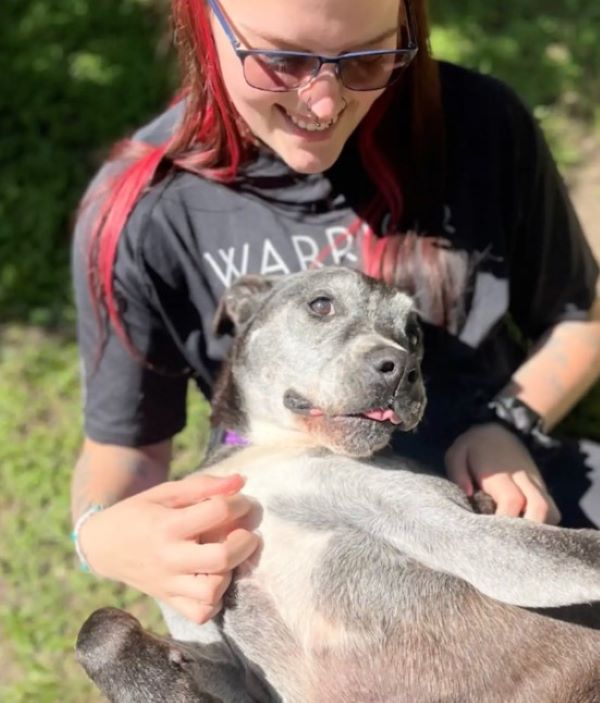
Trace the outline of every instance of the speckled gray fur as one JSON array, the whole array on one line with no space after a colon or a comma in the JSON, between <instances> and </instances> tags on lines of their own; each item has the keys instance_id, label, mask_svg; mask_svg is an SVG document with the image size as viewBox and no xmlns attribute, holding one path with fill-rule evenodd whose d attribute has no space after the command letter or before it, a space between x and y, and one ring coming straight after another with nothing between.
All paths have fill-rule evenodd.
<instances>
[{"instance_id":1,"label":"speckled gray fur","mask_svg":"<svg viewBox=\"0 0 600 703\"><path fill-rule=\"evenodd\" d=\"M232 326L237 331L229 363L217 388L214 417L250 437L253 444L213 463L207 471L219 476L240 470L248 479L244 490L262 505L262 550L237 572L222 615L208 630L165 610L172 634L188 643L155 639L118 611L99 611L82 628L77 654L90 675L115 702L182 701L324 703L600 703L600 634L594 630L531 612L523 607L548 609L600 600L600 533L588 530L568 530L515 519L476 514L458 487L384 451L394 426L359 415L373 408L393 408L402 429L409 430L419 421L425 402L419 366L422 351L414 329L414 312L409 298L349 270L336 269L299 273L281 280L243 279L227 293L216 324L222 329ZM320 296L332 299L334 312L325 318L315 315L310 303ZM140 675L151 687L156 699L137 696Z\"/></svg>"}]
</instances>

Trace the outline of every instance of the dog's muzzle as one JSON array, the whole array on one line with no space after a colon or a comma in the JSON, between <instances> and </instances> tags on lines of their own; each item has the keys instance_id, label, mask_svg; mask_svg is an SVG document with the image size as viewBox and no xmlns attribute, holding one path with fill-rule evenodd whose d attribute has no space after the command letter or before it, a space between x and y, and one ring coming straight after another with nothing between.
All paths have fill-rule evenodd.
<instances>
[{"instance_id":1,"label":"dog's muzzle","mask_svg":"<svg viewBox=\"0 0 600 703\"><path fill-rule=\"evenodd\" d=\"M354 377L356 382L355 391L349 393L346 385L346 402L334 403L335 409L321 404L317 398L309 398L294 389L289 389L284 393L283 406L295 414L315 418L324 416L331 417L360 417L383 423L388 423L404 430L409 430L415 427L421 419L425 405L425 396L418 359L415 355L395 347L383 345L369 350L364 354ZM355 385L351 381L350 388Z\"/></svg>"}]
</instances>

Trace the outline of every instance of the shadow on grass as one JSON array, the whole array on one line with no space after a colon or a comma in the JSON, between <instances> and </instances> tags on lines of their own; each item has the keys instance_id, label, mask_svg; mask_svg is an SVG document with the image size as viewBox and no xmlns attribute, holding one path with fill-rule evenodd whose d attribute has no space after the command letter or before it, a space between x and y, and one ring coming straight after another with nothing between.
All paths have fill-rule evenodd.
<instances>
[{"instance_id":1,"label":"shadow on grass","mask_svg":"<svg viewBox=\"0 0 600 703\"><path fill-rule=\"evenodd\" d=\"M9 109L0 110L0 150L7 166L0 171L0 321L15 321L51 326L73 320L69 268L69 245L74 211L84 188L109 145L163 107L169 93L170 60L163 49L166 23L157 3L140 0L72 0L66 3L61 0L8 0L2 4L0 31L0 95L6 96Z\"/></svg>"}]
</instances>

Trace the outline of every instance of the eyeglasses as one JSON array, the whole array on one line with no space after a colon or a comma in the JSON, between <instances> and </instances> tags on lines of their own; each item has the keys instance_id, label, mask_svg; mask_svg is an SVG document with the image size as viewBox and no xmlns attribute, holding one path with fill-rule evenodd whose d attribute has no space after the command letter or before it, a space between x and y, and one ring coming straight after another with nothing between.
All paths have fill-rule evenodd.
<instances>
[{"instance_id":1,"label":"eyeglasses","mask_svg":"<svg viewBox=\"0 0 600 703\"><path fill-rule=\"evenodd\" d=\"M371 91L385 88L395 81L414 58L418 50L413 13L410 0L405 0L407 20L406 31L398 34L406 34L407 44L406 48L391 50L376 50L349 52L335 56L325 56L307 52L291 51L277 51L254 49L244 49L225 17L217 0L206 0L209 6L216 17L242 64L245 80L250 86L261 90L277 92L291 91L304 87L317 77L323 65L334 64L337 77L346 88L355 91Z\"/></svg>"}]
</instances>

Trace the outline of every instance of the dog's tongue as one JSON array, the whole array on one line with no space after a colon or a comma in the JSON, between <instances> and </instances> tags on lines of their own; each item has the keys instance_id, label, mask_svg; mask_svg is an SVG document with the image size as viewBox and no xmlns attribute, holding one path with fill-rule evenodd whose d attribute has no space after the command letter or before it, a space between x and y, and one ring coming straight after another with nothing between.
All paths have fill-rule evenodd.
<instances>
[{"instance_id":1,"label":"dog's tongue","mask_svg":"<svg viewBox=\"0 0 600 703\"><path fill-rule=\"evenodd\" d=\"M390 407L385 409L374 409L364 412L363 415L368 418L382 422L387 420L395 424L400 424L401 420L395 412Z\"/></svg>"},{"instance_id":2,"label":"dog's tongue","mask_svg":"<svg viewBox=\"0 0 600 703\"><path fill-rule=\"evenodd\" d=\"M382 409L374 409L361 413L364 417L382 422L385 421L389 421L397 425L401 424L401 418L390 408ZM313 407L309 409L308 414L314 417L323 416L324 412L317 408Z\"/></svg>"}]
</instances>

